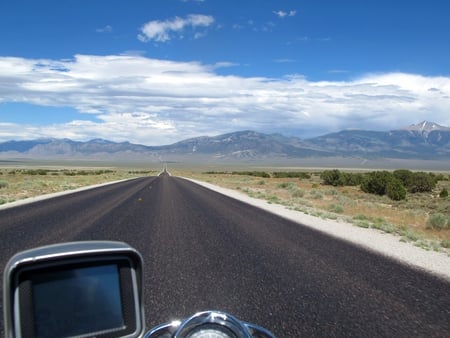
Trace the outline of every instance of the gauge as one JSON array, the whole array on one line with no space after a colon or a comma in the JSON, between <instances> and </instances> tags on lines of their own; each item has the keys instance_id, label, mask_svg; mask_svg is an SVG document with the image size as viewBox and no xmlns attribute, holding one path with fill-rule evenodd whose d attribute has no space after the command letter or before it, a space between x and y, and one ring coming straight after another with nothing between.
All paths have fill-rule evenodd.
<instances>
[{"instance_id":1,"label":"gauge","mask_svg":"<svg viewBox=\"0 0 450 338\"><path fill-rule=\"evenodd\" d=\"M214 324L203 324L205 325L198 326L186 335L186 338L237 338L235 334L227 328L223 326Z\"/></svg>"}]
</instances>

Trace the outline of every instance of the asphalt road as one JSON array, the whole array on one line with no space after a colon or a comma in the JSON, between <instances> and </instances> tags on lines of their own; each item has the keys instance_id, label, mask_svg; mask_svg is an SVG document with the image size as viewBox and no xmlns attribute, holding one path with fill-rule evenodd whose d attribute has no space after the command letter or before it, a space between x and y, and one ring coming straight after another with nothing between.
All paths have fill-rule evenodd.
<instances>
[{"instance_id":1,"label":"asphalt road","mask_svg":"<svg viewBox=\"0 0 450 338\"><path fill-rule=\"evenodd\" d=\"M148 326L190 315L197 311L212 309L227 311L242 319L267 327L279 337L319 336L390 337L450 337L450 283L427 274L417 271L348 243L330 237L179 178L163 176L133 180L19 207L0 211L0 266L2 270L8 258L15 252L40 245L65 241L98 239L125 241L139 250L145 259L145 287L146 317Z\"/></svg>"}]
</instances>

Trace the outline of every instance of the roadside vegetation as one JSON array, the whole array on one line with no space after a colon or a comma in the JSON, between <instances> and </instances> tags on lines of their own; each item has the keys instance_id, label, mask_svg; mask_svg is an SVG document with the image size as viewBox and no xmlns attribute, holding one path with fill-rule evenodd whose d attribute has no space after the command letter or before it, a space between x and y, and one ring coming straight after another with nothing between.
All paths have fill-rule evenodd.
<instances>
[{"instance_id":1,"label":"roadside vegetation","mask_svg":"<svg viewBox=\"0 0 450 338\"><path fill-rule=\"evenodd\" d=\"M450 187L450 174L418 172L403 169L394 171L351 172L334 169L314 172L298 171L270 172L266 171L218 172L191 173L190 177L228 188L238 190L252 197L266 200L270 203L282 204L291 209L318 217L339 220L352 223L356 226L377 229L384 232L398 235L401 241L411 242L415 245L427 250L445 251L450 255L450 199L447 194Z\"/></svg>"},{"instance_id":2,"label":"roadside vegetation","mask_svg":"<svg viewBox=\"0 0 450 338\"><path fill-rule=\"evenodd\" d=\"M371 228L398 235L400 239L427 250L445 251L450 255L450 177L448 173L437 173L414 172L408 170L359 172L352 172L335 169L320 171L229 171L189 172L185 170L171 174L185 176L240 191L252 197L266 200L270 203L282 204L288 208L318 217L344 221L365 228ZM0 204L45 194L74 189L85 186L141 176L156 176L159 171L100 168L43 169L39 168L0 168Z\"/></svg>"},{"instance_id":3,"label":"roadside vegetation","mask_svg":"<svg viewBox=\"0 0 450 338\"><path fill-rule=\"evenodd\" d=\"M0 170L0 205L35 196L79 188L86 186L146 175L156 175L158 172L146 171L134 171L126 170L104 169L43 169L39 168L35 169L30 169L4 168Z\"/></svg>"}]
</instances>

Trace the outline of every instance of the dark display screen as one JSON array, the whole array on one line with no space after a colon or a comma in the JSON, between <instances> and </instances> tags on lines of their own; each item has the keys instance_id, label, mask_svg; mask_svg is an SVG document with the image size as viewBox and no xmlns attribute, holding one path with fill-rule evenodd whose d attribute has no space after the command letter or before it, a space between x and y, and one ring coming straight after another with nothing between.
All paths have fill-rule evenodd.
<instances>
[{"instance_id":1,"label":"dark display screen","mask_svg":"<svg viewBox=\"0 0 450 338\"><path fill-rule=\"evenodd\" d=\"M124 328L124 322L121 301L119 270L118 266L114 264L77 268L60 271L48 271L32 277L32 293L34 318L36 337L45 338L69 337L118 330Z\"/></svg>"}]
</instances>

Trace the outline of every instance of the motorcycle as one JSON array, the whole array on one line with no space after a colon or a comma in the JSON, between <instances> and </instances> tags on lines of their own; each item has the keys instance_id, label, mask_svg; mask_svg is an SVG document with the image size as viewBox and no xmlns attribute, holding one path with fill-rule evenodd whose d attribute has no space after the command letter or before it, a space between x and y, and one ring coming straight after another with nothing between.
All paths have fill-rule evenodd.
<instances>
[{"instance_id":1,"label":"motorcycle","mask_svg":"<svg viewBox=\"0 0 450 338\"><path fill-rule=\"evenodd\" d=\"M207 311L197 313L187 318L162 324L146 332L145 327L143 293L143 261L139 252L124 242L100 241L86 241L57 244L41 247L21 252L13 256L5 267L4 276L4 306L5 338L87 337L112 338L118 337L173 338L274 338L273 334L263 327L240 320L230 314L219 311Z\"/></svg>"}]
</instances>

